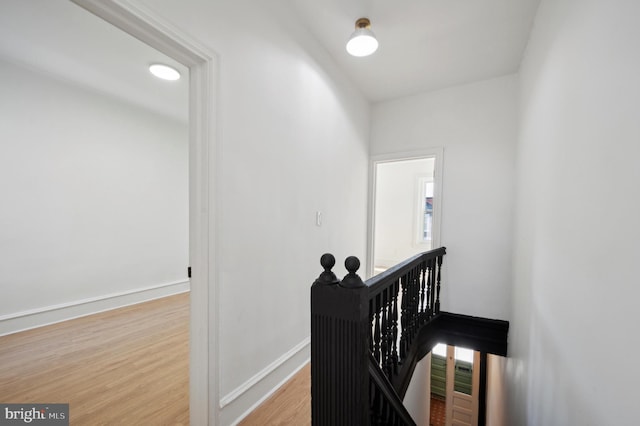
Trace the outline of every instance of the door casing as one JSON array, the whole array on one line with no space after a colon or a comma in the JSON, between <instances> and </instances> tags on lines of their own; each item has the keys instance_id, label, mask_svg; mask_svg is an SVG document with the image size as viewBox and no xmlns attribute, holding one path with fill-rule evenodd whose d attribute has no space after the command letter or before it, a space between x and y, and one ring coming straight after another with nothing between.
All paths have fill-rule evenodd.
<instances>
[{"instance_id":1,"label":"door casing","mask_svg":"<svg viewBox=\"0 0 640 426\"><path fill-rule=\"evenodd\" d=\"M374 268L375 230L376 174L377 166L382 163L420 159L429 158L434 158L435 162L434 167L434 187L433 230L432 247L437 248L441 246L440 233L440 228L442 213L442 194L444 150L441 146L421 150L392 153L373 156L370 161L369 178L368 217L367 248L366 279L374 275Z\"/></svg>"}]
</instances>

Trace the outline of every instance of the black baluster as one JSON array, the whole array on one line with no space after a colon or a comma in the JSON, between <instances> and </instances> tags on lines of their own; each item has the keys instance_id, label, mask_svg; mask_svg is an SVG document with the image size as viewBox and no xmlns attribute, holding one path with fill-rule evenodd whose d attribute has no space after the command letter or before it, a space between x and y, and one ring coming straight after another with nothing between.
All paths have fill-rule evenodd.
<instances>
[{"instance_id":1,"label":"black baluster","mask_svg":"<svg viewBox=\"0 0 640 426\"><path fill-rule=\"evenodd\" d=\"M397 375L398 371L398 350L397 346L398 332L398 314L397 301L399 289L399 282L395 281L392 286L392 350L393 372L394 375Z\"/></svg>"},{"instance_id":2,"label":"black baluster","mask_svg":"<svg viewBox=\"0 0 640 426\"><path fill-rule=\"evenodd\" d=\"M416 314L415 321L415 329L416 335L419 330L420 326L420 269L419 265L413 268L415 284L415 310Z\"/></svg>"},{"instance_id":3,"label":"black baluster","mask_svg":"<svg viewBox=\"0 0 640 426\"><path fill-rule=\"evenodd\" d=\"M431 259L429 262L429 280L431 284L431 303L430 301L431 316L436 314L435 308L436 304L436 285L435 274L436 266L435 259Z\"/></svg>"},{"instance_id":4,"label":"black baluster","mask_svg":"<svg viewBox=\"0 0 640 426\"><path fill-rule=\"evenodd\" d=\"M443 256L442 255L437 257L437 273L436 290L436 294L435 313L439 313L440 311L440 298L441 276L441 269L443 260Z\"/></svg>"},{"instance_id":5,"label":"black baluster","mask_svg":"<svg viewBox=\"0 0 640 426\"><path fill-rule=\"evenodd\" d=\"M374 357L379 364L381 359L380 356L380 343L381 339L380 322L380 308L381 310L380 301L380 294L378 294L375 299L375 314L374 347L374 352L373 350Z\"/></svg>"},{"instance_id":6,"label":"black baluster","mask_svg":"<svg viewBox=\"0 0 640 426\"><path fill-rule=\"evenodd\" d=\"M407 352L410 346L411 338L411 313L410 309L411 301L411 283L410 278L408 273L402 276L403 280L406 290L405 296L406 302L406 326L403 332L403 336L404 334L406 338Z\"/></svg>"},{"instance_id":7,"label":"black baluster","mask_svg":"<svg viewBox=\"0 0 640 426\"><path fill-rule=\"evenodd\" d=\"M407 342L408 334L407 336L408 319L407 302L408 304L407 283L406 276L402 276L400 280L401 282L402 295L401 306L401 323L402 331L401 329L400 352L400 358L405 359L407 352Z\"/></svg>"},{"instance_id":8,"label":"black baluster","mask_svg":"<svg viewBox=\"0 0 640 426\"><path fill-rule=\"evenodd\" d=\"M415 282L414 270L412 268L409 272L410 290L410 327L409 325L410 333L410 344L412 344L416 333L416 322L415 318L416 314L416 306L415 302L416 298L415 293L416 289Z\"/></svg>"},{"instance_id":9,"label":"black baluster","mask_svg":"<svg viewBox=\"0 0 640 426\"><path fill-rule=\"evenodd\" d=\"M411 314L410 333L410 343L413 343L414 338L417 333L417 289L415 273L415 269L411 269L409 272L410 282L411 283L410 288L410 310Z\"/></svg>"},{"instance_id":10,"label":"black baluster","mask_svg":"<svg viewBox=\"0 0 640 426\"><path fill-rule=\"evenodd\" d=\"M420 309L421 315L421 319L420 323L422 324L426 320L425 297L425 284L426 284L425 280L426 262L421 262L420 265L420 272L419 272L421 279L420 278L421 284L421 293L420 295L421 299L420 303L421 305Z\"/></svg>"},{"instance_id":11,"label":"black baluster","mask_svg":"<svg viewBox=\"0 0 640 426\"><path fill-rule=\"evenodd\" d=\"M372 354L374 353L374 317L375 319L374 310L374 301L370 299L369 302L369 320L370 342L370 347L369 349Z\"/></svg>"},{"instance_id":12,"label":"black baluster","mask_svg":"<svg viewBox=\"0 0 640 426\"><path fill-rule=\"evenodd\" d=\"M381 358L380 365L384 372L387 361L388 353L388 343L389 345L388 336L388 323L387 302L388 304L387 295L387 288L382 293L382 319L381 328L382 332L381 351Z\"/></svg>"},{"instance_id":13,"label":"black baluster","mask_svg":"<svg viewBox=\"0 0 640 426\"><path fill-rule=\"evenodd\" d=\"M431 285L430 264L431 266L430 260L426 260L425 265L425 275L426 299L425 297L426 303L426 312L427 320L431 319L432 313L432 308L431 310L430 300L432 292Z\"/></svg>"},{"instance_id":14,"label":"black baluster","mask_svg":"<svg viewBox=\"0 0 640 426\"><path fill-rule=\"evenodd\" d=\"M408 352L411 342L411 281L408 273L402 276L405 288L407 289L405 294L406 298L406 326L403 330L403 335L405 338L406 349Z\"/></svg>"},{"instance_id":15,"label":"black baluster","mask_svg":"<svg viewBox=\"0 0 640 426\"><path fill-rule=\"evenodd\" d=\"M387 330L388 342L385 367L386 376L391 380L393 372L393 349L394 345L393 320L393 284L384 291L388 295L387 300Z\"/></svg>"},{"instance_id":16,"label":"black baluster","mask_svg":"<svg viewBox=\"0 0 640 426\"><path fill-rule=\"evenodd\" d=\"M392 283L388 290L389 297L388 304L388 333L389 339L388 354L386 368L387 376L391 380L393 374L394 356L394 324L393 301L393 294L394 284Z\"/></svg>"}]
</instances>

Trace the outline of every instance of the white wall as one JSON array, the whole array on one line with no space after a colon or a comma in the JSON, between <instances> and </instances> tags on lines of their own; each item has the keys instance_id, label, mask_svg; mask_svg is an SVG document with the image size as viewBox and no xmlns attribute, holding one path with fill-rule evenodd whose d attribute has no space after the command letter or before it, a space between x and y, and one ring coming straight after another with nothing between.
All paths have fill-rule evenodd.
<instances>
[{"instance_id":1,"label":"white wall","mask_svg":"<svg viewBox=\"0 0 640 426\"><path fill-rule=\"evenodd\" d=\"M417 363L412 377L406 392L403 402L409 413L418 426L429 426L430 422L430 397L431 353L428 353L424 358Z\"/></svg>"},{"instance_id":2,"label":"white wall","mask_svg":"<svg viewBox=\"0 0 640 426\"><path fill-rule=\"evenodd\" d=\"M640 12L640 2L624 0L600 1L542 0L522 70L520 133L518 151L517 225L515 242L513 318L510 331L510 356L507 368L511 411L509 424L528 425L632 425L638 423L637 400L640 365L633 355L640 349L636 315L640 293L637 268L640 251L639 193L640 123L638 117L640 93L640 26L636 23Z\"/></svg>"},{"instance_id":3,"label":"white wall","mask_svg":"<svg viewBox=\"0 0 640 426\"><path fill-rule=\"evenodd\" d=\"M221 425L233 422L308 358L308 338L310 333L309 288L321 271L319 259L324 252L334 252L339 264L338 275L344 275L343 260L349 255L358 255L364 262L366 239L369 105L350 83L342 78L324 50L281 2L260 2L243 0L203 1L139 0L153 12L219 54L218 115L220 159L214 182L219 189L219 211L217 234L220 256L218 260L219 305ZM320 228L315 225L316 211L323 211L324 222Z\"/></svg>"},{"instance_id":4,"label":"white wall","mask_svg":"<svg viewBox=\"0 0 640 426\"><path fill-rule=\"evenodd\" d=\"M512 213L516 127L516 80L513 75L496 79L376 104L372 111L372 155L376 155L438 147L444 147L441 243L448 251L444 265L443 288L441 296L443 310L502 319L508 318L510 293Z\"/></svg>"},{"instance_id":5,"label":"white wall","mask_svg":"<svg viewBox=\"0 0 640 426\"><path fill-rule=\"evenodd\" d=\"M374 266L391 267L415 254L431 249L429 243L418 243L418 234L422 229L417 222L423 218L418 208L420 189L419 181L422 176L432 178L435 160L431 158L381 163L376 166L376 184L375 195Z\"/></svg>"},{"instance_id":6,"label":"white wall","mask_svg":"<svg viewBox=\"0 0 640 426\"><path fill-rule=\"evenodd\" d=\"M174 283L186 284L186 267L188 263L188 214L187 125L68 84L5 61L0 61L0 193L3 197L0 212L0 315L3 332L36 325L28 319L8 325L10 321L25 314L139 291L145 288ZM113 300L98 308L105 309L133 300Z\"/></svg>"}]
</instances>

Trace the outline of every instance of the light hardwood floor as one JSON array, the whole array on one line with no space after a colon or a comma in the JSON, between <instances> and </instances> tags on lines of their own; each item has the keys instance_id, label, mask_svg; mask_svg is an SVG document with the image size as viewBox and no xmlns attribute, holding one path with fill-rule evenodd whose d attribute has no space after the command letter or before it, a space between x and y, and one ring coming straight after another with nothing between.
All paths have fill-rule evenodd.
<instances>
[{"instance_id":1,"label":"light hardwood floor","mask_svg":"<svg viewBox=\"0 0 640 426\"><path fill-rule=\"evenodd\" d=\"M242 426L272 426L283 425L302 426L311 425L310 365L308 364L301 370L266 401L244 419L239 425Z\"/></svg>"},{"instance_id":2,"label":"light hardwood floor","mask_svg":"<svg viewBox=\"0 0 640 426\"><path fill-rule=\"evenodd\" d=\"M189 425L189 364L189 294L182 294L6 336L0 337L0 403L70 403L70 426L118 425L139 426ZM310 425L310 368L307 364L289 381L241 422L242 426Z\"/></svg>"},{"instance_id":3,"label":"light hardwood floor","mask_svg":"<svg viewBox=\"0 0 640 426\"><path fill-rule=\"evenodd\" d=\"M189 425L189 397L188 393L189 371L189 294L182 294L11 335L0 337L0 403L70 403L70 425Z\"/></svg>"}]
</instances>

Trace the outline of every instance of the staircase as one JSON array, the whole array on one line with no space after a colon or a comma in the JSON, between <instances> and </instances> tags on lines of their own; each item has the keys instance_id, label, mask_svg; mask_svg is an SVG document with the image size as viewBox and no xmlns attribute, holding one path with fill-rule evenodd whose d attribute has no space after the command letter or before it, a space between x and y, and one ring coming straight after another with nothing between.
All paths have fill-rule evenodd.
<instances>
[{"instance_id":1,"label":"staircase","mask_svg":"<svg viewBox=\"0 0 640 426\"><path fill-rule=\"evenodd\" d=\"M356 275L361 263L354 257L347 258L345 264L348 274L340 281L332 271L336 259L330 254L322 255L320 263L324 270L311 287L311 369L312 425L416 425L402 402L417 363L438 343L460 346L480 351L485 361L487 353L506 356L507 348L508 322L440 311L441 269L447 251L444 247L419 254L364 282ZM481 379L480 400L484 392Z\"/></svg>"}]
</instances>

